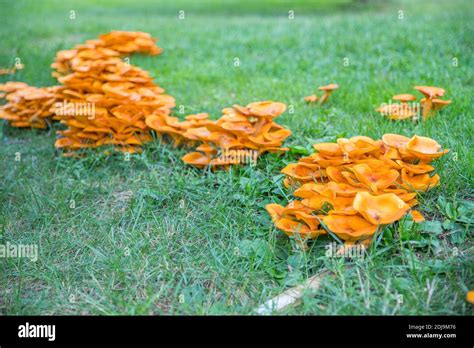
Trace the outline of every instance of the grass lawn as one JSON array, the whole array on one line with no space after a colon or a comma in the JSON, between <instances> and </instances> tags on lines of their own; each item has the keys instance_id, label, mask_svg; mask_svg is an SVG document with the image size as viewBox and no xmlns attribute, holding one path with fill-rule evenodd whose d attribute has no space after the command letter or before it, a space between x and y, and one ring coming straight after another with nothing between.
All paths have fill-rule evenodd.
<instances>
[{"instance_id":1,"label":"grass lawn","mask_svg":"<svg viewBox=\"0 0 474 348\"><path fill-rule=\"evenodd\" d=\"M200 112L208 112L216 119L223 107L269 99L292 105L294 113L287 112L275 120L294 132L285 145L310 150L313 143L358 135L380 138L384 133L430 136L452 152L435 162L442 184L420 197L420 208L429 222L417 227L406 220L384 229L381 241L362 259L348 260L324 256L329 237L317 239L305 253L280 231L275 229L263 207L269 202L286 203L292 195L282 185L281 169L301 156L293 151L282 156L266 154L255 167L234 168L228 172L206 172L184 165L179 158L187 152L157 141L147 145L144 152L125 161L123 156L106 157L96 152L81 160L61 157L53 146L59 124L51 131L21 130L0 124L0 243L39 244L39 260L0 258L0 314L251 314L258 305L326 267L338 276L326 278L317 294L305 294L302 305L284 313L295 314L365 315L370 314L473 314L473 306L465 301L466 292L474 287L474 249L472 225L458 220L474 200L473 117L473 84L474 8L470 1L394 1L352 4L348 1L328 2L242 2L124 1L108 0L97 6L94 1L0 1L1 38L0 67L10 66L18 56L26 68L12 76L0 76L0 83L15 79L37 86L57 85L49 66L57 52L114 29L147 31L160 39L158 43L165 51L159 57L131 56L131 63L152 72L157 83L176 99L175 115ZM443 86L453 103L427 122L393 122L382 117L373 109L396 93L418 93L411 88L415 85ZM334 82L341 86L322 109L304 104L303 97L313 93L317 86ZM185 19L178 19L178 10L185 10ZM288 19L288 10L295 10L295 19ZM70 20L70 9L75 11L76 19Z\"/></svg>"}]
</instances>

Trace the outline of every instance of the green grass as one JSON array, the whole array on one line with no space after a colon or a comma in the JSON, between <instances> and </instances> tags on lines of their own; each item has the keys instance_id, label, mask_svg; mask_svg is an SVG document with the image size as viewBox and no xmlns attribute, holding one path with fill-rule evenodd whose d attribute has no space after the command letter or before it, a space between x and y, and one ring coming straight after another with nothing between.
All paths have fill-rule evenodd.
<instances>
[{"instance_id":1,"label":"green grass","mask_svg":"<svg viewBox=\"0 0 474 348\"><path fill-rule=\"evenodd\" d=\"M208 112L216 119L223 107L268 99L294 106L294 114L287 112L276 120L294 132L285 144L309 148L317 141L334 141L337 137L363 135L379 138L386 132L433 137L452 152L436 162L442 185L422 196L420 209L431 222L417 227L406 220L384 229L381 241L362 259L352 261L325 257L326 237L314 242L305 253L273 226L263 206L270 202L286 203L292 195L283 188L279 171L299 155L264 156L255 167L235 168L228 172L207 173L185 166L180 159L185 152L158 141L147 145L144 154L132 156L128 163L121 155L108 158L95 153L80 161L61 157L54 148L55 131L17 130L4 123L0 132L0 243L39 244L39 260L1 258L0 314L251 314L259 304L326 267L338 275L325 280L317 294L306 294L302 306L289 310L289 314L473 314L473 306L465 301L466 291L474 288L472 227L457 220L474 196L473 183L473 8L469 1L396 1L371 3L327 2L231 2L226 4L186 2L108 1L97 7L93 1L28 1L0 2L1 37L0 66L9 66L19 56L26 67L14 76L1 76L0 82L16 79L38 86L55 85L49 66L57 52L113 29L148 31L158 38L164 53L157 57L132 56L131 62L153 73L158 83L185 108L185 113ZM373 109L396 93L413 93L413 85L443 86L454 103L425 123L386 121ZM324 108L306 106L301 98L314 92L316 86L332 82L342 85ZM177 18L181 8L187 13L184 21ZM286 13L293 8L296 19L289 20ZM76 10L76 20L69 20L69 10ZM241 67L234 67L234 57L240 58ZM403 304L397 305L397 295L403 295ZM16 152L21 153L21 161L15 161ZM349 66L343 66L344 57L349 59ZM456 56L459 66L451 64ZM398 19L400 9L405 17Z\"/></svg>"}]
</instances>

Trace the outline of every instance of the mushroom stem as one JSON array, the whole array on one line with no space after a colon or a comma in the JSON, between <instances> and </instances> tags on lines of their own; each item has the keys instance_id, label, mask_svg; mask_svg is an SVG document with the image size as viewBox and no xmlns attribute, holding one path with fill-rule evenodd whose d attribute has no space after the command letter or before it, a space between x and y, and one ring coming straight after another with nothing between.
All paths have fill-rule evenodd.
<instances>
[{"instance_id":1,"label":"mushroom stem","mask_svg":"<svg viewBox=\"0 0 474 348\"><path fill-rule=\"evenodd\" d=\"M423 120L425 120L428 118L432 108L432 98L430 97L431 98L426 98L425 102L423 106Z\"/></svg>"},{"instance_id":2,"label":"mushroom stem","mask_svg":"<svg viewBox=\"0 0 474 348\"><path fill-rule=\"evenodd\" d=\"M330 95L331 92L326 90L324 94L320 99L320 100L319 104L322 105L324 104Z\"/></svg>"}]
</instances>

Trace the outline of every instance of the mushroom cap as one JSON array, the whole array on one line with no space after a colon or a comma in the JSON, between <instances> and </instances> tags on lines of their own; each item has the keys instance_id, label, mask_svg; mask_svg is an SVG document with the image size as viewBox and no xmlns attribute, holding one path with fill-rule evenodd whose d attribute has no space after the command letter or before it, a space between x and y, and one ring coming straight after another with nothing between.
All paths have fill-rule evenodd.
<instances>
[{"instance_id":1,"label":"mushroom cap","mask_svg":"<svg viewBox=\"0 0 474 348\"><path fill-rule=\"evenodd\" d=\"M416 175L411 176L404 167L401 172L402 173L401 178L401 183L402 181L401 187L411 191L416 190L425 191L432 187L438 186L440 178L438 174L436 174L431 178L428 173L424 174Z\"/></svg>"},{"instance_id":2,"label":"mushroom cap","mask_svg":"<svg viewBox=\"0 0 474 348\"><path fill-rule=\"evenodd\" d=\"M445 100L434 98L436 99L432 99L432 101L433 107L432 105L433 110L439 110L450 104L451 104L451 100Z\"/></svg>"},{"instance_id":3,"label":"mushroom cap","mask_svg":"<svg viewBox=\"0 0 474 348\"><path fill-rule=\"evenodd\" d=\"M422 93L426 97L430 98L434 98L439 97L444 95L445 91L444 89L438 87L428 86L415 86L414 89L415 89Z\"/></svg>"},{"instance_id":4,"label":"mushroom cap","mask_svg":"<svg viewBox=\"0 0 474 348\"><path fill-rule=\"evenodd\" d=\"M344 240L355 240L364 237L373 235L377 231L377 226L369 222L361 216L357 215L347 215L331 214L326 216L322 219L325 224L331 231Z\"/></svg>"},{"instance_id":5,"label":"mushroom cap","mask_svg":"<svg viewBox=\"0 0 474 348\"><path fill-rule=\"evenodd\" d=\"M282 215L285 209L284 207L278 204L267 204L265 207L265 208L274 222L281 218Z\"/></svg>"},{"instance_id":6,"label":"mushroom cap","mask_svg":"<svg viewBox=\"0 0 474 348\"><path fill-rule=\"evenodd\" d=\"M357 157L370 152L377 150L378 147L374 144L370 143L370 141L364 140L359 137L354 137L350 139L342 138L337 139L337 143L341 149L342 153L351 158Z\"/></svg>"},{"instance_id":7,"label":"mushroom cap","mask_svg":"<svg viewBox=\"0 0 474 348\"><path fill-rule=\"evenodd\" d=\"M21 89L29 87L26 83L10 81L4 84L0 84L0 91L12 92L18 89Z\"/></svg>"},{"instance_id":8,"label":"mushroom cap","mask_svg":"<svg viewBox=\"0 0 474 348\"><path fill-rule=\"evenodd\" d=\"M447 100L437 99L437 98L432 100L433 104L448 105L451 103L451 100Z\"/></svg>"},{"instance_id":9,"label":"mushroom cap","mask_svg":"<svg viewBox=\"0 0 474 348\"><path fill-rule=\"evenodd\" d=\"M409 140L411 140L409 138L401 135L388 133L382 136L382 140L384 144L390 147L397 148L397 149L404 148Z\"/></svg>"},{"instance_id":10,"label":"mushroom cap","mask_svg":"<svg viewBox=\"0 0 474 348\"><path fill-rule=\"evenodd\" d=\"M364 163L353 165L352 170L358 181L363 184L367 187L376 192L380 189L384 189L394 184L399 176L398 171L393 169L388 170L380 172L376 172L370 168L370 166Z\"/></svg>"},{"instance_id":11,"label":"mushroom cap","mask_svg":"<svg viewBox=\"0 0 474 348\"><path fill-rule=\"evenodd\" d=\"M213 148L210 144L206 143L204 143L200 145L195 149L198 151L203 152L207 154L214 154L218 151L217 150Z\"/></svg>"},{"instance_id":12,"label":"mushroom cap","mask_svg":"<svg viewBox=\"0 0 474 348\"><path fill-rule=\"evenodd\" d=\"M255 132L255 130L251 123L250 123L246 121L244 122L223 122L221 125L222 128L232 133L237 133L242 132L247 134L251 134Z\"/></svg>"},{"instance_id":13,"label":"mushroom cap","mask_svg":"<svg viewBox=\"0 0 474 348\"><path fill-rule=\"evenodd\" d=\"M439 151L442 147L436 141L430 138L414 135L406 144L406 149L412 154L418 158L425 161L430 161L435 158L437 158L447 153L449 150L445 150Z\"/></svg>"},{"instance_id":14,"label":"mushroom cap","mask_svg":"<svg viewBox=\"0 0 474 348\"><path fill-rule=\"evenodd\" d=\"M313 94L313 95L308 96L304 97L304 101L306 101L308 103L312 103L316 102L319 98L317 96Z\"/></svg>"},{"instance_id":15,"label":"mushroom cap","mask_svg":"<svg viewBox=\"0 0 474 348\"><path fill-rule=\"evenodd\" d=\"M198 152L191 152L182 157L183 162L187 163L185 164L190 164L200 168L204 168L205 166L209 165L210 161L210 157L206 154L205 154Z\"/></svg>"},{"instance_id":16,"label":"mushroom cap","mask_svg":"<svg viewBox=\"0 0 474 348\"><path fill-rule=\"evenodd\" d=\"M468 291L468 293L466 295L466 300L469 302L474 304L474 290L470 290L472 291Z\"/></svg>"},{"instance_id":17,"label":"mushroom cap","mask_svg":"<svg viewBox=\"0 0 474 348\"><path fill-rule=\"evenodd\" d=\"M435 168L425 163L413 164L404 162L401 160L396 160L396 163L402 168L406 168L407 172L409 172L415 174L423 174L428 173L434 170Z\"/></svg>"},{"instance_id":18,"label":"mushroom cap","mask_svg":"<svg viewBox=\"0 0 474 348\"><path fill-rule=\"evenodd\" d=\"M323 230L311 230L307 225L297 221L287 218L281 218L276 222L275 226L280 229L284 231L288 236L293 236L297 234L304 238L314 238L321 234L325 234Z\"/></svg>"},{"instance_id":19,"label":"mushroom cap","mask_svg":"<svg viewBox=\"0 0 474 348\"><path fill-rule=\"evenodd\" d=\"M290 177L299 180L306 181L310 181L325 175L326 172L322 169L318 169L316 165L314 166L302 163L291 163L281 170L281 173L285 174Z\"/></svg>"},{"instance_id":20,"label":"mushroom cap","mask_svg":"<svg viewBox=\"0 0 474 348\"><path fill-rule=\"evenodd\" d=\"M410 214L412 217L413 221L417 223L425 221L425 219L422 214L418 211L416 210L412 210L410 213Z\"/></svg>"},{"instance_id":21,"label":"mushroom cap","mask_svg":"<svg viewBox=\"0 0 474 348\"><path fill-rule=\"evenodd\" d=\"M343 152L337 143L319 143L313 145L313 148L323 155L334 156L343 156Z\"/></svg>"},{"instance_id":22,"label":"mushroom cap","mask_svg":"<svg viewBox=\"0 0 474 348\"><path fill-rule=\"evenodd\" d=\"M396 195L392 193L383 194L374 196L367 192L358 192L354 200L353 206L366 220L375 225L392 223L400 219L410 208L407 204Z\"/></svg>"},{"instance_id":23,"label":"mushroom cap","mask_svg":"<svg viewBox=\"0 0 474 348\"><path fill-rule=\"evenodd\" d=\"M269 117L276 117L283 113L286 109L286 105L284 103L269 101L264 101L262 102L254 102L247 105L247 109L248 109L252 116Z\"/></svg>"},{"instance_id":24,"label":"mushroom cap","mask_svg":"<svg viewBox=\"0 0 474 348\"><path fill-rule=\"evenodd\" d=\"M432 99L432 101L433 104L447 105L451 104L452 101L450 100L445 100L437 98ZM427 99L426 98L422 98L421 100L420 98L420 103L424 103Z\"/></svg>"},{"instance_id":25,"label":"mushroom cap","mask_svg":"<svg viewBox=\"0 0 474 348\"><path fill-rule=\"evenodd\" d=\"M396 100L401 102L405 102L412 101L416 100L416 97L414 95L410 94L397 94L392 97L392 100Z\"/></svg>"},{"instance_id":26,"label":"mushroom cap","mask_svg":"<svg viewBox=\"0 0 474 348\"><path fill-rule=\"evenodd\" d=\"M362 188L358 188L345 183L339 183L332 181L331 181L326 185L328 190L332 191L335 195L336 196L349 197L353 197L359 192L363 189Z\"/></svg>"},{"instance_id":27,"label":"mushroom cap","mask_svg":"<svg viewBox=\"0 0 474 348\"><path fill-rule=\"evenodd\" d=\"M55 145L55 147L59 148L71 146L73 143L74 142L70 139L65 137L64 138L60 138L56 140Z\"/></svg>"},{"instance_id":28,"label":"mushroom cap","mask_svg":"<svg viewBox=\"0 0 474 348\"><path fill-rule=\"evenodd\" d=\"M319 90L330 91L334 90L339 88L339 86L340 85L332 83L334 84L329 84L325 86L321 86L318 88Z\"/></svg>"},{"instance_id":29,"label":"mushroom cap","mask_svg":"<svg viewBox=\"0 0 474 348\"><path fill-rule=\"evenodd\" d=\"M441 147L436 141L430 138L414 135L407 143L407 149L413 151L424 154L436 154Z\"/></svg>"},{"instance_id":30,"label":"mushroom cap","mask_svg":"<svg viewBox=\"0 0 474 348\"><path fill-rule=\"evenodd\" d=\"M207 120L209 116L207 113L200 113L196 114L187 115L185 118L185 119L190 121L193 120L197 121L202 120Z\"/></svg>"},{"instance_id":31,"label":"mushroom cap","mask_svg":"<svg viewBox=\"0 0 474 348\"><path fill-rule=\"evenodd\" d=\"M310 198L318 193L319 193L323 192L325 188L324 185L315 183L313 182L309 182L302 185L297 189L293 192L295 197L306 198Z\"/></svg>"},{"instance_id":32,"label":"mushroom cap","mask_svg":"<svg viewBox=\"0 0 474 348\"><path fill-rule=\"evenodd\" d=\"M243 106L236 104L235 104L231 107L235 110L240 113L240 114L249 116L250 114L250 113L247 107L243 107ZM230 108L227 108L223 110L223 113L226 114L226 110Z\"/></svg>"}]
</instances>

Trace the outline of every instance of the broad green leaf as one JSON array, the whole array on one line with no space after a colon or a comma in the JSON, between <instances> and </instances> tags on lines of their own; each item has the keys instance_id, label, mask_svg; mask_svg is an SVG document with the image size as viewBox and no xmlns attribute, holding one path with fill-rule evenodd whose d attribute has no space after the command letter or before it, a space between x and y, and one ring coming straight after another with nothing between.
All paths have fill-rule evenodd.
<instances>
[{"instance_id":1,"label":"broad green leaf","mask_svg":"<svg viewBox=\"0 0 474 348\"><path fill-rule=\"evenodd\" d=\"M420 224L420 231L429 233L440 234L443 232L443 227L441 222L436 220L431 220L433 221L425 221Z\"/></svg>"}]
</instances>

